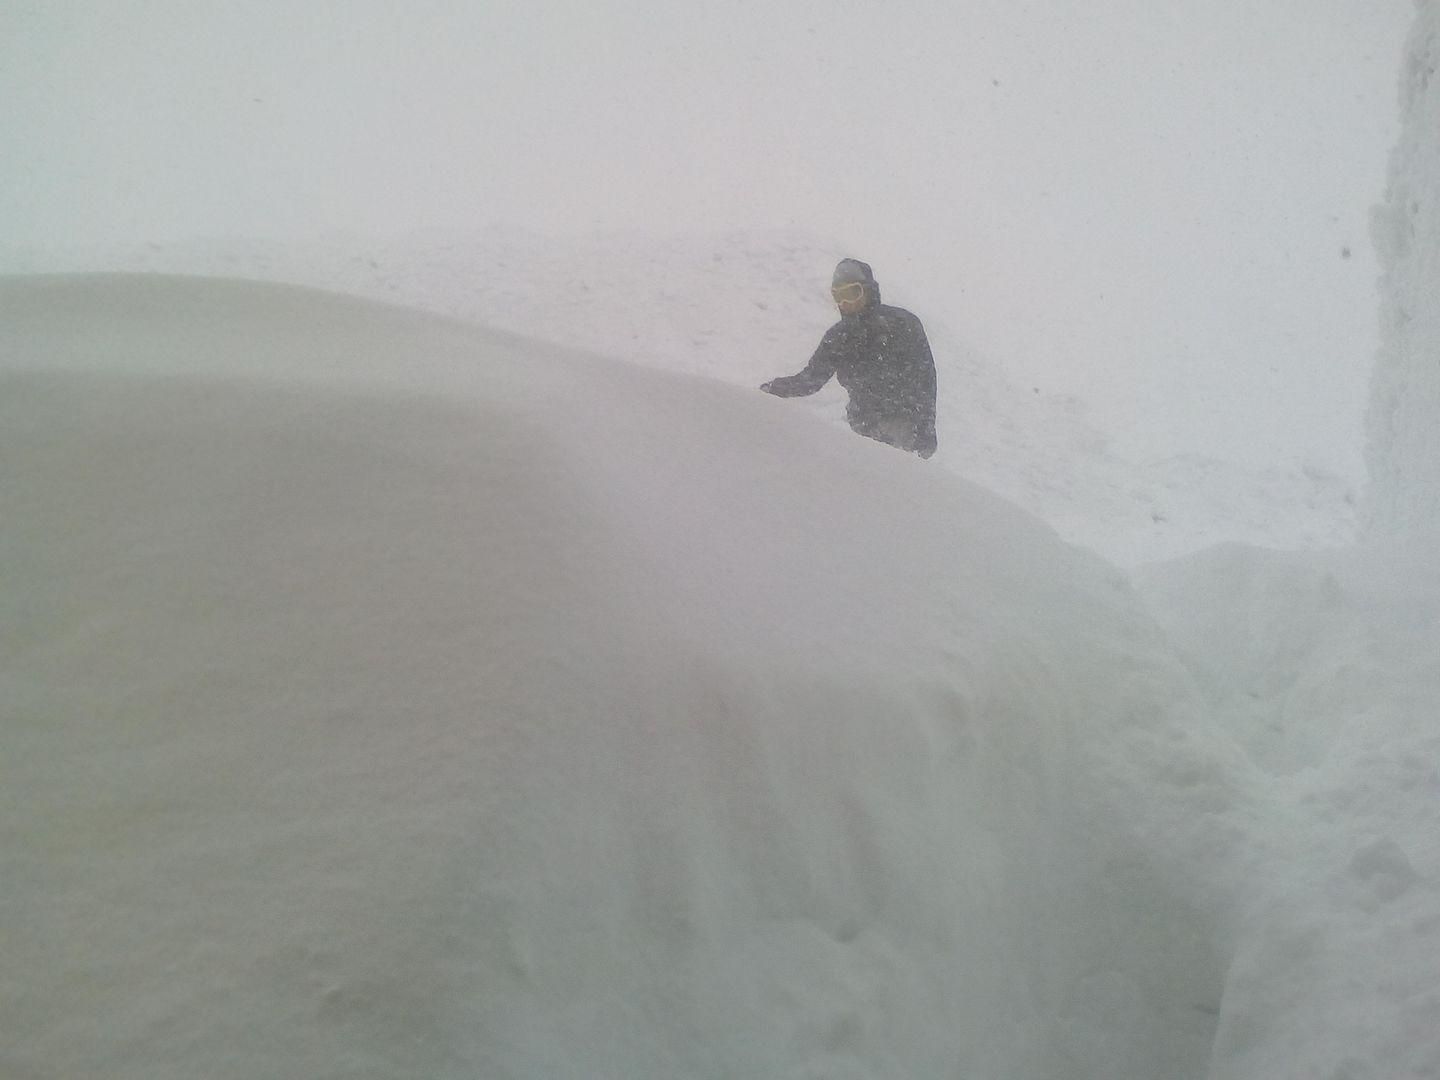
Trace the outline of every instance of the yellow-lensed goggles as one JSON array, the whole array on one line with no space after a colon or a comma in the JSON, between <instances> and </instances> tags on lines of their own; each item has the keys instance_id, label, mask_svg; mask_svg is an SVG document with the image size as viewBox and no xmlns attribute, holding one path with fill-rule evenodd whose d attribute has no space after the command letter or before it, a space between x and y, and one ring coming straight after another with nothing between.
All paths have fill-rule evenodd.
<instances>
[{"instance_id":1,"label":"yellow-lensed goggles","mask_svg":"<svg viewBox=\"0 0 1440 1080\"><path fill-rule=\"evenodd\" d=\"M836 301L853 302L860 300L864 294L863 284L857 282L832 286L831 292L833 297Z\"/></svg>"}]
</instances>

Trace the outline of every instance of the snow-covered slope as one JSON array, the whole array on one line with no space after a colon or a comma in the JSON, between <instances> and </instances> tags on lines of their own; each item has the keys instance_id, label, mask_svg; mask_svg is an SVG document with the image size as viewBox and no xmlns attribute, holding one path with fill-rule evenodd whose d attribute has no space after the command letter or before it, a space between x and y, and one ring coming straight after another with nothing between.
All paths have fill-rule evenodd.
<instances>
[{"instance_id":1,"label":"snow-covered slope","mask_svg":"<svg viewBox=\"0 0 1440 1080\"><path fill-rule=\"evenodd\" d=\"M0 778L0 918L7 935L0 975L0 1070L9 1076L162 1080L197 1077L836 1077L1178 1078L1203 1074L1261 811L1250 770L1225 738L1206 735L1196 691L1116 572L1005 502L927 464L724 384L606 362L400 309L266 285L102 277L0 281L5 633L0 666L7 729Z\"/></svg>"},{"instance_id":2,"label":"snow-covered slope","mask_svg":"<svg viewBox=\"0 0 1440 1080\"><path fill-rule=\"evenodd\" d=\"M746 233L668 238L623 233L562 238L496 227L481 232L415 235L388 242L343 235L309 243L218 240L181 245L33 252L0 249L0 269L23 273L110 270L212 275L289 282L404 304L659 368L695 373L746 388L801 367L835 316L826 289L835 260L851 253L803 234ZM1104 431L1092 418L1086 400L1034 382L1021 385L1006 377L1006 357L983 356L966 339L965 329L985 316L962 291L935 308L910 297L929 283L907 279L913 269L876 266L888 300L917 309L932 339L939 373L939 451L933 463L994 490L1043 518L1064 536L1126 566L1161 559L1229 540L1278 547L1333 547L1349 542L1357 497L1345 480L1314 465L1282 461L1266 471L1192 454L1138 453L1125 431ZM843 427L843 391L832 385L815 397L788 403Z\"/></svg>"},{"instance_id":3,"label":"snow-covered slope","mask_svg":"<svg viewBox=\"0 0 1440 1080\"><path fill-rule=\"evenodd\" d=\"M1368 460L1372 478L1370 524L1382 532L1403 532L1440 523L1440 317L1440 5L1431 0L1419 0L1400 81L1402 133L1391 158L1389 186L1385 203L1375 211L1373 233L1382 266L1382 330L1384 343L1373 375L1368 423L1370 442Z\"/></svg>"}]
</instances>

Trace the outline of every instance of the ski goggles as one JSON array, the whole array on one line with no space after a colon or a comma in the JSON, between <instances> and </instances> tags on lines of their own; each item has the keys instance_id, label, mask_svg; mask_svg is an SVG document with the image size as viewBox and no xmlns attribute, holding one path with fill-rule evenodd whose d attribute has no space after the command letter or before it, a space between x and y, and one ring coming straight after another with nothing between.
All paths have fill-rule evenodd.
<instances>
[{"instance_id":1,"label":"ski goggles","mask_svg":"<svg viewBox=\"0 0 1440 1080\"><path fill-rule=\"evenodd\" d=\"M838 302L856 302L863 298L864 288L862 284L857 282L832 286L831 292L834 299Z\"/></svg>"}]
</instances>

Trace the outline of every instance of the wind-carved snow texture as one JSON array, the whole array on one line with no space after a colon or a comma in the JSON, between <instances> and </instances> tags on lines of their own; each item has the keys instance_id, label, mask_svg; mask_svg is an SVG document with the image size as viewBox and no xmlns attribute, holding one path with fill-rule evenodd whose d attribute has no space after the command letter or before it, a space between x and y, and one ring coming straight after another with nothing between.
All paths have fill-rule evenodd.
<instances>
[{"instance_id":1,"label":"wind-carved snow texture","mask_svg":"<svg viewBox=\"0 0 1440 1080\"><path fill-rule=\"evenodd\" d=\"M1368 461L1372 477L1370 526L1387 532L1433 526L1440 521L1440 337L1440 5L1428 0L1419 4L1401 77L1400 94L1402 125L1400 140L1391 158L1389 185L1384 205L1375 210L1373 231L1382 269L1382 348L1373 378L1368 423L1370 443Z\"/></svg>"},{"instance_id":2,"label":"wind-carved snow texture","mask_svg":"<svg viewBox=\"0 0 1440 1080\"><path fill-rule=\"evenodd\" d=\"M0 285L7 630L0 672L6 709L0 895L8 941L0 981L4 1074L94 1080L294 1077L1006 1077L1114 1080L1203 1075L1222 1001L1230 899L1254 853L1257 776L1225 738L1206 734L1197 693L1118 573L993 494L748 390L561 352L434 317L278 287L134 277L12 280Z\"/></svg>"}]
</instances>

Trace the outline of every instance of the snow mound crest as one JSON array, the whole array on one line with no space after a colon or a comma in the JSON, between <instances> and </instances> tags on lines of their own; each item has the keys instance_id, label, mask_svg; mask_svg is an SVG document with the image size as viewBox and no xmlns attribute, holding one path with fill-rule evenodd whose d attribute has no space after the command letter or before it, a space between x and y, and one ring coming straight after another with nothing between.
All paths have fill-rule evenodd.
<instances>
[{"instance_id":1,"label":"snow mound crest","mask_svg":"<svg viewBox=\"0 0 1440 1080\"><path fill-rule=\"evenodd\" d=\"M68 1077L447 1076L1139 1077L1200 1075L1213 1032L1224 961L1214 902L1193 879L1223 880L1224 842L1247 812L1245 768L1194 730L1195 693L1116 572L1005 502L912 458L720 383L602 362L424 315L289 289L157 277L0 282L5 535L14 604L0 669L14 721L0 774L7 831L0 896L13 937L0 989L7 1070Z\"/></svg>"}]
</instances>

